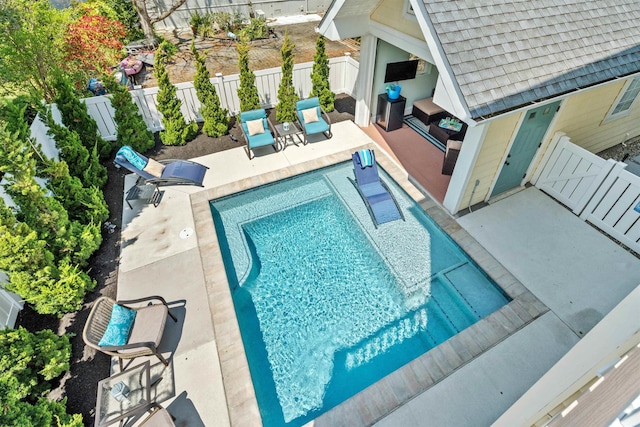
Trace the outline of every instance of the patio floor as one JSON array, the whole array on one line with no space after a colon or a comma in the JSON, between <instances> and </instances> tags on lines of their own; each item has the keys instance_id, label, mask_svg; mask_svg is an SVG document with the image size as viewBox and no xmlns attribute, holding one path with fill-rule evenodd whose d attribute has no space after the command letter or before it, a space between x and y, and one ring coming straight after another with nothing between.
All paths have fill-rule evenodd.
<instances>
[{"instance_id":1,"label":"patio floor","mask_svg":"<svg viewBox=\"0 0 640 427\"><path fill-rule=\"evenodd\" d=\"M363 147L376 148L378 162L458 243L514 299L511 303L352 398L314 421L315 426L402 425L419 425L425 419L421 406L436 408L443 420L450 410L461 422L477 408L459 409L465 396L483 385L488 393L475 399L483 409L473 425L488 425L579 339L578 331L585 333L628 288L626 281L583 321L580 313L593 307L594 301L584 296L573 312L561 302L554 307L553 293L560 283L538 284L547 278L532 273L541 270L553 274L562 274L562 284L573 283L582 277L571 277L571 269L555 270L546 266L570 261L593 265L609 253L619 261L615 264L617 275L626 274L631 282L639 283L640 261L623 251L614 251L610 240L600 234L600 240L584 230L594 230L567 212L568 218L550 208L555 202L541 194L550 203L542 203L555 216L536 221L542 227L549 221L561 228L565 222L579 221L570 227L571 233L588 234L593 241L574 240L575 245L597 245L598 251L581 253L582 259L572 259L576 247L561 246L563 253L551 257L549 241L514 232L508 227L523 227L522 223L512 221L509 198L493 205L456 220L408 180L407 169L419 170L420 166L398 150L385 154L395 142L378 141L375 128L360 129L350 121L332 125L334 137L329 141L321 137L305 146L291 146L276 154L269 146L249 161L242 147L193 160L210 166L203 187L165 187L162 201L157 208L139 203L130 208L124 203L121 253L118 280L118 299L125 299L159 294L170 302L179 319L179 323L168 322L161 349L171 362L168 368L155 364L155 374L164 377L154 392L175 417L177 425L235 426L260 425L260 417L208 204L208 200L349 159L352 152ZM532 256L516 251L519 239L531 238L526 250L538 256ZM521 192L524 220L530 191ZM517 362L530 363L525 374L516 371ZM419 186L436 188L424 176ZM128 175L124 189L131 187L134 177ZM533 345L545 348L546 352L534 351ZM471 425L454 422L434 425ZM582 294L584 288L569 287ZM446 392L442 394L431 392L436 388ZM574 323L568 326L563 322L573 319ZM507 376L495 367L504 367ZM567 231L566 239L576 238Z\"/></svg>"}]
</instances>

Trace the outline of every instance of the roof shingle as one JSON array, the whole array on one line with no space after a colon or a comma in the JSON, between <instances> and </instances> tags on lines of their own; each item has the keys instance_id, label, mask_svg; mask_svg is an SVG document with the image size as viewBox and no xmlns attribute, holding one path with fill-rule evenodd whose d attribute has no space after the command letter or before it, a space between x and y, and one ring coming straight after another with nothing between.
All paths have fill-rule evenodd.
<instances>
[{"instance_id":1,"label":"roof shingle","mask_svg":"<svg viewBox=\"0 0 640 427\"><path fill-rule=\"evenodd\" d=\"M496 0L454 1L444 0L425 0L425 6L473 118L493 115L544 98L552 97L574 89L599 83L623 75L640 71L640 1L633 0Z\"/></svg>"}]
</instances>

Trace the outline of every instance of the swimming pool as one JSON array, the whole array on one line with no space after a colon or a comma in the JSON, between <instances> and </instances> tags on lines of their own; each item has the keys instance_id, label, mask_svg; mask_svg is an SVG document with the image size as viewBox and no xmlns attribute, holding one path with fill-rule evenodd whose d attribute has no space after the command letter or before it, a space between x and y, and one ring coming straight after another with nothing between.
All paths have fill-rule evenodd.
<instances>
[{"instance_id":1,"label":"swimming pool","mask_svg":"<svg viewBox=\"0 0 640 427\"><path fill-rule=\"evenodd\" d=\"M349 162L214 201L211 208L264 426L302 425L507 303L508 299L422 210L381 171L405 213L406 220L385 224L375 229L364 204L347 178L354 175Z\"/></svg>"}]
</instances>

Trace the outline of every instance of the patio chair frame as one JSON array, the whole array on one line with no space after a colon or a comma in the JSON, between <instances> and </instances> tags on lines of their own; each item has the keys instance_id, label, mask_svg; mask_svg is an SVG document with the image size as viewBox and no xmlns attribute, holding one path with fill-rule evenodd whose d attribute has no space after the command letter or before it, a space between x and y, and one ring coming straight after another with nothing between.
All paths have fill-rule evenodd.
<instances>
[{"instance_id":1,"label":"patio chair frame","mask_svg":"<svg viewBox=\"0 0 640 427\"><path fill-rule=\"evenodd\" d=\"M138 311L143 310L151 305L157 305L150 302L156 300L165 306L167 315L177 322L177 318L170 310L165 300L160 296L153 296L130 300L124 300L116 301L111 298L102 296L96 300L88 317L83 332L83 340L86 345L108 355L118 357L119 361L120 370L123 370L123 359L134 359L138 357L154 355L166 366L168 366L168 362L158 350L155 342L142 342L130 343L120 346L100 346L98 344L105 332L111 316L111 312L114 304L118 304ZM151 303L144 306L136 306L132 304L144 303L143 302ZM159 342L164 332L164 322L162 322L162 332L159 337ZM133 351L121 352L124 350L137 350Z\"/></svg>"},{"instance_id":2,"label":"patio chair frame","mask_svg":"<svg viewBox=\"0 0 640 427\"><path fill-rule=\"evenodd\" d=\"M166 176L164 172L162 177L156 177L143 170L138 169L125 158L117 153L114 159L114 163L117 168L123 167L139 176L135 185L149 184L153 184L157 186L186 185L194 185L203 187L203 179L209 167L203 165L199 163L188 160L178 159L170 159L158 160L156 161L168 167L173 164L177 166L184 165L190 167L191 171L198 170L198 176L195 181L191 176L184 176L170 175L172 168L169 169L165 168ZM136 153L141 159L147 162L148 158L140 153Z\"/></svg>"},{"instance_id":3,"label":"patio chair frame","mask_svg":"<svg viewBox=\"0 0 640 427\"><path fill-rule=\"evenodd\" d=\"M314 97L312 98L304 99L296 102L296 121L304 136L303 144L306 145L308 142L308 135L323 133L327 139L332 139L331 121L329 116L321 106L318 97ZM314 108L315 106L319 111L318 117L319 121L324 121L328 128L329 129L315 132L309 132L308 127L305 123L304 118L301 111L308 108Z\"/></svg>"},{"instance_id":4,"label":"patio chair frame","mask_svg":"<svg viewBox=\"0 0 640 427\"><path fill-rule=\"evenodd\" d=\"M251 157L251 151L255 148L271 145L273 146L275 151L278 152L278 140L277 136L278 134L273 124L268 117L265 109L256 109L248 111L241 112L238 117L243 137L246 143L246 148L247 154L250 160L256 156ZM267 124L264 127L264 131L270 133L272 140L267 142L262 142L258 144L252 144L252 137L255 140L254 136L249 135L246 123L248 121L255 120L262 119Z\"/></svg>"}]
</instances>

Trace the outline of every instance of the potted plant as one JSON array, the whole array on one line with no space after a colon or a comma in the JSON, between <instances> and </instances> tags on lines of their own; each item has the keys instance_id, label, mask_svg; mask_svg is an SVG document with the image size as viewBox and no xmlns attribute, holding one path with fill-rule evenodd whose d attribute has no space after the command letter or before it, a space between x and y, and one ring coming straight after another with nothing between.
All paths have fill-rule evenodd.
<instances>
[{"instance_id":1,"label":"potted plant","mask_svg":"<svg viewBox=\"0 0 640 427\"><path fill-rule=\"evenodd\" d=\"M198 29L201 27L205 20L205 16L196 11L191 15L189 23L193 34L194 39L196 37L198 33Z\"/></svg>"}]
</instances>

